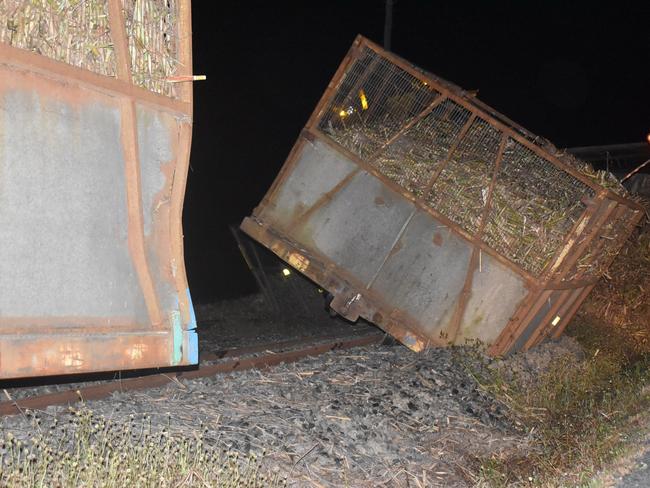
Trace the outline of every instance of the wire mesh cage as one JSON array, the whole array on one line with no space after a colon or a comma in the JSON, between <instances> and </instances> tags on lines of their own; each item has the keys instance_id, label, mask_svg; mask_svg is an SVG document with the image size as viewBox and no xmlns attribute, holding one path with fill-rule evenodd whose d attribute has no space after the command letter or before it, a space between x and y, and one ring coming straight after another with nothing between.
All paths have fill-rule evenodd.
<instances>
[{"instance_id":1,"label":"wire mesh cage","mask_svg":"<svg viewBox=\"0 0 650 488\"><path fill-rule=\"evenodd\" d=\"M527 145L508 137L505 150L497 165L497 155L504 133L499 128L477 115L475 111L442 94L445 89L434 79L414 76L369 47L364 47L356 60L346 72L319 122L318 128L339 144L358 155L387 177L460 226L473 236L477 236L490 192L492 201L480 238L489 246L530 273L539 276L549 264L569 232L585 210L584 200L594 198L595 190L553 162L530 149Z\"/></svg>"},{"instance_id":2,"label":"wire mesh cage","mask_svg":"<svg viewBox=\"0 0 650 488\"><path fill-rule=\"evenodd\" d=\"M347 318L367 317L413 349L477 339L490 343L494 354L530 347L563 329L641 217L640 206L628 199L618 180L571 157L477 100L475 95L418 68L364 38L358 37L322 98L273 186L252 218L243 222L243 229L289 262L300 262L299 270L337 296L331 305Z\"/></svg>"},{"instance_id":3,"label":"wire mesh cage","mask_svg":"<svg viewBox=\"0 0 650 488\"><path fill-rule=\"evenodd\" d=\"M117 76L114 42L109 21L109 0L7 0L0 3L0 19L6 19L0 25L0 42L16 47L32 51L55 60L111 77ZM117 0L121 7L126 30L132 79L135 84L156 93L177 97L175 85L168 82L168 78L176 74L178 65L178 0Z\"/></svg>"},{"instance_id":4,"label":"wire mesh cage","mask_svg":"<svg viewBox=\"0 0 650 488\"><path fill-rule=\"evenodd\" d=\"M53 59L109 76L116 76L116 66L110 33L107 1L93 1L83 2L57 1L7 0L0 3L0 18L7 20L0 23L0 41L13 46L29 50Z\"/></svg>"}]
</instances>

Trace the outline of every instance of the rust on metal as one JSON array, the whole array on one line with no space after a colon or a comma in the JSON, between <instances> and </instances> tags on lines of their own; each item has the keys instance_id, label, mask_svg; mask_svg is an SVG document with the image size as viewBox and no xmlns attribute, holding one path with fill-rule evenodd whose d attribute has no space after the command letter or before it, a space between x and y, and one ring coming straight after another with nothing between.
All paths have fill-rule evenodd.
<instances>
[{"instance_id":1,"label":"rust on metal","mask_svg":"<svg viewBox=\"0 0 650 488\"><path fill-rule=\"evenodd\" d=\"M471 105L472 112L489 121L491 125L506 133L514 140L521 143L540 156L551 160L565 171L596 191L602 188L556 156L561 151L546 141L544 149L531 141L539 139L505 116L492 109L486 111L486 105L478 102L476 97L470 96L460 88L431 74L415 68L412 64L393 53L385 50L377 44L359 35L363 39L363 44L395 64L407 72L423 81L436 83L436 89L449 98L464 106ZM638 203L621 197L606 188L605 193L607 197L621 203L632 206L638 209L643 209Z\"/></svg>"},{"instance_id":2,"label":"rust on metal","mask_svg":"<svg viewBox=\"0 0 650 488\"><path fill-rule=\"evenodd\" d=\"M571 289L582 288L596 283L600 278L591 278L593 279L580 280L578 279L567 282L557 281L547 284L545 288L551 290L556 290Z\"/></svg>"},{"instance_id":3,"label":"rust on metal","mask_svg":"<svg viewBox=\"0 0 650 488\"><path fill-rule=\"evenodd\" d=\"M2 191L15 200L3 209L12 225L0 232L12 232L34 247L23 251L34 259L19 258L12 266L23 271L10 289L3 282L0 324L0 379L194 364L199 360L196 327L184 266L181 218L190 151L192 126L192 84L178 85L176 98L134 85L122 1L107 0L109 35L116 61L116 76L105 76L0 42L0 94L19 116L10 124L0 125L5 144L0 166L6 181ZM190 0L176 0L165 8L176 8L176 75L192 75ZM5 173L5 168L16 168L11 157L19 147L24 157L18 171ZM11 253L5 233L0 235L4 262ZM32 261L43 264L42 276L31 272ZM30 219L41 219L48 225L29 225ZM32 171L29 186L22 171Z\"/></svg>"},{"instance_id":4,"label":"rust on metal","mask_svg":"<svg viewBox=\"0 0 650 488\"><path fill-rule=\"evenodd\" d=\"M353 43L343 61L339 66L333 77L318 103L314 111L307 122L305 127L309 129L313 127L314 125L322 115L322 112L325 106L329 101L334 92L337 90L346 70L355 59L358 54L362 39L359 35Z\"/></svg>"},{"instance_id":5,"label":"rust on metal","mask_svg":"<svg viewBox=\"0 0 650 488\"><path fill-rule=\"evenodd\" d=\"M475 337L490 344L491 354L503 354L530 347L566 326L566 321L586 295L575 290L591 289L595 278L582 273L566 278L578 261L584 266L586 252L601 253L605 243L595 240L609 222L626 220L622 234L631 231L633 219L619 208L639 210L639 205L606 189L569 164L572 160L542 138L538 138L463 90L420 69L359 35L329 84L265 198L240 228L332 294L332 308L352 321L360 317L372 321L414 350ZM532 265L524 259L537 248L530 244L528 250L494 241L494 216L503 209L503 179L519 177L505 173L507 165L545 165L553 169L535 174L534 178L558 176L564 193L557 205L567 205L562 224L553 237L551 250ZM468 152L489 143L489 150L484 149L480 177L472 188L457 187L456 192L473 192L473 200L453 198L452 202L472 201L470 209L441 208L434 194L449 185L450 172ZM423 133L432 140L423 149L427 155L408 151L409 167L400 159ZM471 225L453 213L471 212ZM546 195L535 188L526 190L533 199ZM525 166L514 166L525 173Z\"/></svg>"},{"instance_id":6,"label":"rust on metal","mask_svg":"<svg viewBox=\"0 0 650 488\"><path fill-rule=\"evenodd\" d=\"M430 114L433 110L443 102L447 100L447 98L439 94L422 112L401 127L400 130L384 143L369 157L369 161L373 161L391 145L401 138L406 132Z\"/></svg>"},{"instance_id":7,"label":"rust on metal","mask_svg":"<svg viewBox=\"0 0 650 488\"><path fill-rule=\"evenodd\" d=\"M584 233L582 241L576 243L571 256L565 260L561 268L558 272L558 279L561 280L568 274L573 266L583 254L585 250L589 245L598 235L600 231L607 221L617 206L616 202L610 200L606 200L601 204L599 209L594 215L589 224L589 229Z\"/></svg>"},{"instance_id":8,"label":"rust on metal","mask_svg":"<svg viewBox=\"0 0 650 488\"><path fill-rule=\"evenodd\" d=\"M143 211L141 205L142 200L140 170L140 163L138 155L138 150L135 107L134 102L130 100L122 100L121 105L121 113L122 143L124 155L127 184L126 192L127 196L128 220L128 242L131 255L145 299L150 319L153 325L157 327L162 323L162 318L155 292L153 283L146 259L146 255L144 239L144 230Z\"/></svg>"},{"instance_id":9,"label":"rust on metal","mask_svg":"<svg viewBox=\"0 0 650 488\"><path fill-rule=\"evenodd\" d=\"M0 63L21 70L38 73L48 78L100 90L106 93L116 96L134 98L155 107L169 111L176 114L184 114L191 113L191 105L187 102L167 97L150 91L119 79L100 75L88 70L81 69L28 51L0 43Z\"/></svg>"},{"instance_id":10,"label":"rust on metal","mask_svg":"<svg viewBox=\"0 0 650 488\"><path fill-rule=\"evenodd\" d=\"M473 123L476 118L476 114L472 114L456 137L448 152L447 156L432 175L424 190L425 193L431 191L438 178L452 158L458 147L468 132Z\"/></svg>"},{"instance_id":11,"label":"rust on metal","mask_svg":"<svg viewBox=\"0 0 650 488\"><path fill-rule=\"evenodd\" d=\"M497 355L502 355L509 351L516 340L530 322L539 312L549 299L552 293L551 289L540 292L536 290L529 294L528 298L523 301L519 309L508 324L503 330L496 342L492 344L489 350L490 354Z\"/></svg>"},{"instance_id":12,"label":"rust on metal","mask_svg":"<svg viewBox=\"0 0 650 488\"><path fill-rule=\"evenodd\" d=\"M331 351L378 344L383 340L384 334L378 331L351 338L337 338L333 341L331 337L314 338L253 346L223 351L204 355L203 359L207 361L218 361L228 358L234 358L209 365L201 365L197 370L180 372L171 372L121 380L117 380L102 384L16 400L0 402L0 415L5 416L23 413L26 409L41 410L54 405L68 405L83 401L96 400L108 397L115 392L131 391L158 387L182 379L194 379L250 369L263 369L283 363L291 363L310 356L316 356ZM264 353L257 356L246 357L258 353Z\"/></svg>"},{"instance_id":13,"label":"rust on metal","mask_svg":"<svg viewBox=\"0 0 650 488\"><path fill-rule=\"evenodd\" d=\"M586 210L578 221L574 225L571 231L567 235L553 264L548 269L546 273L546 279L551 280L554 274L563 263L569 253L572 249L574 245L586 228L593 215L598 208L598 204L602 202L602 196L600 196L598 200L589 202Z\"/></svg>"},{"instance_id":14,"label":"rust on metal","mask_svg":"<svg viewBox=\"0 0 650 488\"><path fill-rule=\"evenodd\" d=\"M451 342L455 342L458 336L462 318L467 306L467 303L471 294L474 275L479 267L481 249L478 245L481 241L487 218L491 208L494 188L501 163L508 139L509 138L503 133L496 157L492 176L488 190L484 206L479 223L479 228L474 239L474 246L469 264L462 291L459 296L456 308L447 329L448 336Z\"/></svg>"},{"instance_id":15,"label":"rust on metal","mask_svg":"<svg viewBox=\"0 0 650 488\"><path fill-rule=\"evenodd\" d=\"M479 227L475 239L476 243L481 241L490 211L492 207L492 203L494 195L494 189L496 184L498 173L500 169L505 149L508 142L508 138L505 134L502 135L494 166L493 173L487 193L484 209L480 217Z\"/></svg>"},{"instance_id":16,"label":"rust on metal","mask_svg":"<svg viewBox=\"0 0 650 488\"><path fill-rule=\"evenodd\" d=\"M572 292L571 290L563 290L560 296L542 319L539 326L533 332L530 337L523 346L522 350L528 350L542 338L548 327L552 325L556 317L562 317L559 313L560 310L564 305L566 301L570 296Z\"/></svg>"},{"instance_id":17,"label":"rust on metal","mask_svg":"<svg viewBox=\"0 0 650 488\"><path fill-rule=\"evenodd\" d=\"M552 333L552 337L556 339L560 337L564 330L573 318L579 309L582 303L593 289L596 286L593 284L585 287L581 289L578 295L575 299L571 304L570 307L561 321Z\"/></svg>"},{"instance_id":18,"label":"rust on metal","mask_svg":"<svg viewBox=\"0 0 650 488\"><path fill-rule=\"evenodd\" d=\"M325 193L311 206L302 213L294 218L292 225L288 230L290 232L305 222L311 215L333 199L335 195L339 193L361 170L359 166L349 173L333 188L329 191Z\"/></svg>"},{"instance_id":19,"label":"rust on metal","mask_svg":"<svg viewBox=\"0 0 650 488\"><path fill-rule=\"evenodd\" d=\"M561 305L559 305L553 315L549 314L549 316L545 318L546 322L540 328L536 338L534 341L532 340L526 345L526 349L533 347L544 341L555 333L555 329L561 326L568 310L573 306L581 291L580 289L568 289L563 292L561 300Z\"/></svg>"},{"instance_id":20,"label":"rust on metal","mask_svg":"<svg viewBox=\"0 0 650 488\"><path fill-rule=\"evenodd\" d=\"M122 80L129 84L132 82L131 71L131 62L128 50L128 44L125 21L120 0L108 0L110 32L113 43L116 59L118 79Z\"/></svg>"},{"instance_id":21,"label":"rust on metal","mask_svg":"<svg viewBox=\"0 0 650 488\"><path fill-rule=\"evenodd\" d=\"M342 269L325 257L303 250L295 243L288 240L276 229L265 227L255 220L247 217L241 224L241 230L271 250L282 259L289 263L289 256L298 252L304 253L309 260L309 266L300 272L329 291L341 296L339 300L344 305L349 303L347 310L349 316L360 315L371 318L372 322L399 340L403 339L421 350L431 345L442 346L447 342L442 338L430 338L421 329L416 319L403 310L392 309L383 301L382 297L365 288L365 284L361 282L344 269ZM350 302L356 295L363 293L362 298Z\"/></svg>"}]
</instances>

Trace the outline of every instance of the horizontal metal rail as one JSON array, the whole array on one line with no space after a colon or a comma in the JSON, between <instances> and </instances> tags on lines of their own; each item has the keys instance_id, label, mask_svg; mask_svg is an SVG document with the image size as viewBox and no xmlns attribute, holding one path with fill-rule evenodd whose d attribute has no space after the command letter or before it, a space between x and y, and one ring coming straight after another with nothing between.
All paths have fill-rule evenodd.
<instances>
[{"instance_id":1,"label":"horizontal metal rail","mask_svg":"<svg viewBox=\"0 0 650 488\"><path fill-rule=\"evenodd\" d=\"M0 402L0 415L4 416L20 414L27 410L41 410L54 405L69 405L83 401L103 399L115 392L130 391L160 387L174 381L206 377L251 369L261 369L285 363L295 362L310 356L317 356L331 351L378 344L386 337L382 331L374 331L355 337L334 337L330 336L274 343L214 352L203 355L203 361L217 361L227 358L231 359L213 364L202 364L197 370L163 373L122 380L114 380L98 385L48 394L29 397L23 399Z\"/></svg>"}]
</instances>

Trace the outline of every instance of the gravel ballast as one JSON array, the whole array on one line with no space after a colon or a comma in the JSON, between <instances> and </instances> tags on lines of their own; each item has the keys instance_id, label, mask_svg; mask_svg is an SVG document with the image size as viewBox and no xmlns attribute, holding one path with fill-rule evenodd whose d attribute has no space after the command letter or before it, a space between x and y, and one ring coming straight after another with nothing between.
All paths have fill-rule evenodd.
<instances>
[{"instance_id":1,"label":"gravel ballast","mask_svg":"<svg viewBox=\"0 0 650 488\"><path fill-rule=\"evenodd\" d=\"M400 345L377 345L334 352L263 370L253 370L206 378L175 380L157 389L119 392L106 399L87 402L85 407L116 422L151 422L154 428L164 428L181 437L192 439L205 430L205 442L246 455L250 452L263 455L263 466L287 476L289 486L469 486L473 484L477 459L525 451L529 441L527 434L511 423L501 405L482 390L471 373L473 360L481 368L485 359L472 347L433 349L419 355ZM37 428L47 430L56 417L58 425L65 425L68 407L51 407L38 414L41 424L38 428L29 414L2 418L2 431L28 440ZM495 363L502 369L524 370L531 373L559 354L573 351L574 343L565 338L561 343L548 344L542 349ZM262 341L264 334L255 332L250 324L264 325L264 320L254 320L253 309L241 300L237 304L229 303L223 322L248 317L248 335ZM204 334L203 347L212 350L219 347L217 332ZM14 389L9 393L17 398L28 394L33 389ZM309 333L323 335L324 328L320 325ZM277 327L272 327L273 336L282 331Z\"/></svg>"}]
</instances>

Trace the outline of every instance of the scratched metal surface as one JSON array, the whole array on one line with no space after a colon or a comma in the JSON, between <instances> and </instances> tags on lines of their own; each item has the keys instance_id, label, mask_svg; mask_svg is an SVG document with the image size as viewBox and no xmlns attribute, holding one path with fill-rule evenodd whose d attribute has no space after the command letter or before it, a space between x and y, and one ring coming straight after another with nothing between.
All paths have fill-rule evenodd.
<instances>
[{"instance_id":1,"label":"scratched metal surface","mask_svg":"<svg viewBox=\"0 0 650 488\"><path fill-rule=\"evenodd\" d=\"M472 279L471 294L466 306L460 326L457 342L461 343L466 339L477 339L486 344L490 344L495 341L503 329L503 324L507 323L514 314L517 308L529 292L523 279L511 269L503 265L486 253L481 253L480 264L474 272Z\"/></svg>"},{"instance_id":2,"label":"scratched metal surface","mask_svg":"<svg viewBox=\"0 0 650 488\"><path fill-rule=\"evenodd\" d=\"M289 228L294 220L298 218L326 194L334 189L349 174L357 168L355 164L343 157L329 146L320 140L311 141L303 139L296 163L291 172L278 190L274 198L274 204L263 208L263 215L265 219L271 221L280 228Z\"/></svg>"},{"instance_id":3,"label":"scratched metal surface","mask_svg":"<svg viewBox=\"0 0 650 488\"><path fill-rule=\"evenodd\" d=\"M372 288L382 294L391 307L408 310L410 314L417 318L421 329L429 337L437 337L449 323L459 296L464 284L472 249L470 244L453 233L444 225L422 211L418 211L412 218L388 259L377 276Z\"/></svg>"},{"instance_id":4,"label":"scratched metal surface","mask_svg":"<svg viewBox=\"0 0 650 488\"><path fill-rule=\"evenodd\" d=\"M413 205L386 187L375 177L365 172L360 172L351 179L349 183L311 216L296 233L305 241L309 235L315 248L328 257L339 266L347 270L363 283L367 283L372 279L390 250L398 234L413 210Z\"/></svg>"},{"instance_id":5,"label":"scratched metal surface","mask_svg":"<svg viewBox=\"0 0 650 488\"><path fill-rule=\"evenodd\" d=\"M161 104L138 102L137 96L130 96L136 113L133 129L123 116L125 95L94 87L71 67L59 68L66 73L51 73L34 54L34 66L19 59L4 58L0 65L0 379L193 364L198 360L195 321L184 272L180 228L176 223L182 206L186 151L189 147L181 129L192 114L179 113L161 97ZM136 151L129 152L125 132L134 130ZM138 169L137 179L127 169L134 163ZM142 211L141 225L133 216ZM137 155L128 162L129 154Z\"/></svg>"},{"instance_id":6,"label":"scratched metal surface","mask_svg":"<svg viewBox=\"0 0 650 488\"><path fill-rule=\"evenodd\" d=\"M178 300L174 287L173 264L168 245L160 245L168 241L170 232L169 218L173 171L176 166L178 139L176 118L170 114L139 104L137 104L137 123L141 189L142 193L143 223L147 262L152 275L159 303L165 314L169 314L177 308Z\"/></svg>"}]
</instances>

